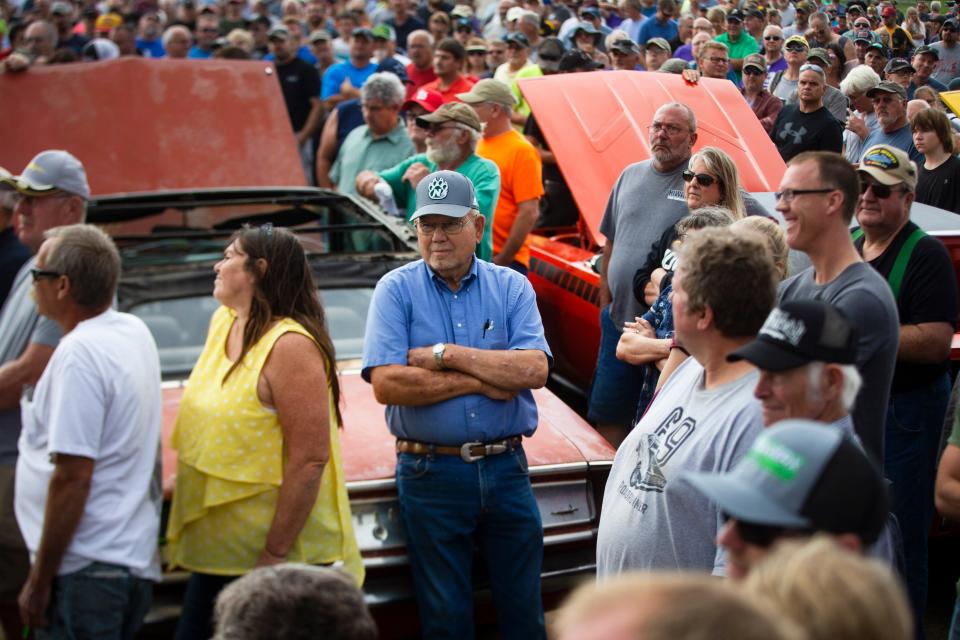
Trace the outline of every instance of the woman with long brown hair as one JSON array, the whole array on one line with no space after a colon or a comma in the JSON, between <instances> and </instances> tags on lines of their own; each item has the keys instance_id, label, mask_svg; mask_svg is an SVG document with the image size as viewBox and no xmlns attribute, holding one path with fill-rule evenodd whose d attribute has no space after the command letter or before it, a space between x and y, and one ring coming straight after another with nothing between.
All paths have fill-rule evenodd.
<instances>
[{"instance_id":1,"label":"woman with long brown hair","mask_svg":"<svg viewBox=\"0 0 960 640\"><path fill-rule=\"evenodd\" d=\"M211 615L216 595L227 583L255 567L290 561L323 565L341 561L361 584L364 570L352 527L337 433L341 420L334 348L304 251L291 231L269 225L237 231L215 268L214 296L222 305L213 315L204 350L193 370L184 393L171 442L178 453L177 478L167 534L169 564L191 570L176 638L210 638Z\"/></svg>"}]
</instances>

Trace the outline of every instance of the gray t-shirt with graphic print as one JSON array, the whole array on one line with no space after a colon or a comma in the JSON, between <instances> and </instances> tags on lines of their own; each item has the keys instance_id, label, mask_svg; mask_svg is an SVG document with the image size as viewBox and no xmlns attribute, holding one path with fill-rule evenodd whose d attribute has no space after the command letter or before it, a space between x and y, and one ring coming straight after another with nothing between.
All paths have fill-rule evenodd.
<instances>
[{"instance_id":1,"label":"gray t-shirt with graphic print","mask_svg":"<svg viewBox=\"0 0 960 640\"><path fill-rule=\"evenodd\" d=\"M684 472L727 472L743 456L763 428L761 407L752 394L758 378L756 370L715 389L705 390L703 366L690 357L671 376L644 416L618 449L605 489L597 545L597 575L600 580L631 570L698 570L724 575L725 559L715 542L721 523L720 513L711 501L687 482L677 479Z\"/></svg>"}]
</instances>

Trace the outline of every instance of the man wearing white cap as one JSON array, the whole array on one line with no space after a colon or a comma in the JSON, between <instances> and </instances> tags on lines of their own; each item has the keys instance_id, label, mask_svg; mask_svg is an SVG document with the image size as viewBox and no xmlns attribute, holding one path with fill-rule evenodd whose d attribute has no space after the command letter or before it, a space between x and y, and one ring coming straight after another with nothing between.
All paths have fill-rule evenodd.
<instances>
[{"instance_id":1,"label":"man wearing white cap","mask_svg":"<svg viewBox=\"0 0 960 640\"><path fill-rule=\"evenodd\" d=\"M860 228L854 232L855 246L865 260L887 280L895 298L899 319L899 345L886 415L884 470L892 481L893 510L901 524L905 552L907 588L915 614L922 620L927 591L927 536L933 513L934 483L943 422L951 389L950 350L958 313L956 280L950 255L939 240L924 233L909 217L917 181L917 168L904 151L891 145L876 145L866 150L859 165L861 193L856 214Z\"/></svg>"},{"instance_id":2,"label":"man wearing white cap","mask_svg":"<svg viewBox=\"0 0 960 640\"><path fill-rule=\"evenodd\" d=\"M16 598L29 570L29 558L14 517L13 504L13 486L21 421L20 402L22 392L37 382L62 335L60 327L48 318L40 317L30 293L32 286L31 270L36 264L36 254L44 240L43 232L55 227L83 222L90 193L83 165L67 151L47 150L34 157L19 176L8 177L5 182L15 188L20 196L14 209L18 239L35 255L17 273L8 298L0 312L0 615L7 637L18 637L20 629Z\"/></svg>"},{"instance_id":3,"label":"man wearing white cap","mask_svg":"<svg viewBox=\"0 0 960 640\"><path fill-rule=\"evenodd\" d=\"M479 548L489 579L502 638L534 640L546 638L539 580L543 553L542 522L530 484L522 439L533 434L539 420L531 389L545 385L551 359L531 284L517 272L476 258L474 253L483 236L484 223L471 180L454 171L435 171L418 182L414 217L422 259L390 272L379 281L369 308L361 375L372 384L377 400L386 405L387 426L397 439L397 483L401 518L405 527L423 638L465 640L474 637L472 568L474 549Z\"/></svg>"}]
</instances>

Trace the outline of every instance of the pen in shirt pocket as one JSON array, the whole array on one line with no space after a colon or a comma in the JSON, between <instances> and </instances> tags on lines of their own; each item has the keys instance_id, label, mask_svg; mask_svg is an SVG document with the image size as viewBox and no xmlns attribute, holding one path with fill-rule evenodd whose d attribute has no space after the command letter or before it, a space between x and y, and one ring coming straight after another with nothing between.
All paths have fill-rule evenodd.
<instances>
[{"instance_id":1,"label":"pen in shirt pocket","mask_svg":"<svg viewBox=\"0 0 960 640\"><path fill-rule=\"evenodd\" d=\"M491 319L487 319L483 326L483 331L482 338L485 339L486 333L488 330L492 330L494 328L494 324Z\"/></svg>"}]
</instances>

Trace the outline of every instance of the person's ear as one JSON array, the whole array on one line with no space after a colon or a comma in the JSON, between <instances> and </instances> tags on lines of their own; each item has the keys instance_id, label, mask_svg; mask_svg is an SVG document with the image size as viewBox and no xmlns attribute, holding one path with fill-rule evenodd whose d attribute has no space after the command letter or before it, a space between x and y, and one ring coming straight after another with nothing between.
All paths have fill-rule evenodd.
<instances>
[{"instance_id":1,"label":"person's ear","mask_svg":"<svg viewBox=\"0 0 960 640\"><path fill-rule=\"evenodd\" d=\"M841 397L843 392L844 376L841 367L835 364L826 363L824 367L821 380L819 381L821 396L825 402L832 402Z\"/></svg>"}]
</instances>

